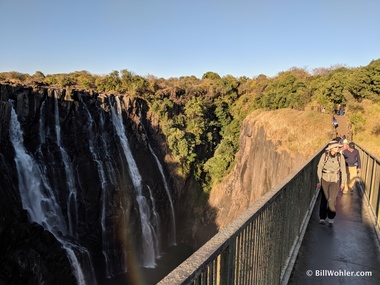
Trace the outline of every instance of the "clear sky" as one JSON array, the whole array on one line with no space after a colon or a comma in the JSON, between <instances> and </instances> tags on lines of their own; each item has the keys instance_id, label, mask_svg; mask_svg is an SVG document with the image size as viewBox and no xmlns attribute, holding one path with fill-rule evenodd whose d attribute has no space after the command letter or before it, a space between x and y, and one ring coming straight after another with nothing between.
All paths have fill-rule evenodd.
<instances>
[{"instance_id":1,"label":"clear sky","mask_svg":"<svg viewBox=\"0 0 380 285\"><path fill-rule=\"evenodd\" d=\"M38 70L46 74L64 73L85 70L93 74L104 75L116 70L126 69L142 76L151 75L167 78L194 75L200 79L206 71L213 71L222 76L227 75L252 77L261 74L272 76L293 67L310 69L343 65L350 67L366 66L372 60L380 58L380 0L193 0L0 0L0 72L11 71L33 74Z\"/></svg>"}]
</instances>

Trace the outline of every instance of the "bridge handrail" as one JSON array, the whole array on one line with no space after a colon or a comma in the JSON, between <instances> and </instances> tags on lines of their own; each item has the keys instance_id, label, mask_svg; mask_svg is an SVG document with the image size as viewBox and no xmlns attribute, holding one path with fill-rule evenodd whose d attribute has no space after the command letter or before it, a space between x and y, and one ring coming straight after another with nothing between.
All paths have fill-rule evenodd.
<instances>
[{"instance_id":1,"label":"bridge handrail","mask_svg":"<svg viewBox=\"0 0 380 285\"><path fill-rule=\"evenodd\" d=\"M251 207L228 226L217 234L191 256L159 282L158 285L188 284L261 284L287 284L317 197L320 192L315 190L317 166L320 156L326 147L322 147L311 159L264 195ZM357 145L361 157L362 165L361 189L375 218L373 222L379 236L380 186L380 160Z\"/></svg>"},{"instance_id":2,"label":"bridge handrail","mask_svg":"<svg viewBox=\"0 0 380 285\"><path fill-rule=\"evenodd\" d=\"M373 225L379 239L380 239L380 226L379 228L380 220L380 159L378 158L361 147L360 145L356 144L356 148L359 152L361 160L361 171L359 174L361 187L360 188L364 197L367 198L363 202L365 201L370 209L371 213L372 213Z\"/></svg>"},{"instance_id":3,"label":"bridge handrail","mask_svg":"<svg viewBox=\"0 0 380 285\"><path fill-rule=\"evenodd\" d=\"M316 171L319 158L324 148L321 148L310 160L265 194L252 206L245 212L212 238L191 256L159 282L158 285L189 284L273 284L286 283L294 261L316 199L318 193L315 189L317 180Z\"/></svg>"}]
</instances>

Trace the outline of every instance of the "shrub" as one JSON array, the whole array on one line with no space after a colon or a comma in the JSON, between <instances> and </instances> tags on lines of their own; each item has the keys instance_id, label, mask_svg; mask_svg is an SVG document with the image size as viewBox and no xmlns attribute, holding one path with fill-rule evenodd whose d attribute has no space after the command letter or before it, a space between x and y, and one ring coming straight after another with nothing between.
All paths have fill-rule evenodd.
<instances>
[{"instance_id":1,"label":"shrub","mask_svg":"<svg viewBox=\"0 0 380 285\"><path fill-rule=\"evenodd\" d=\"M371 134L376 136L380 136L380 124L377 125L372 129Z\"/></svg>"},{"instance_id":2,"label":"shrub","mask_svg":"<svg viewBox=\"0 0 380 285\"><path fill-rule=\"evenodd\" d=\"M364 113L364 107L360 104L350 104L349 103L348 108L352 113L360 112Z\"/></svg>"},{"instance_id":3,"label":"shrub","mask_svg":"<svg viewBox=\"0 0 380 285\"><path fill-rule=\"evenodd\" d=\"M361 125L365 125L366 121L366 120L362 113L357 113L353 114L350 118L351 123L356 126Z\"/></svg>"}]
</instances>

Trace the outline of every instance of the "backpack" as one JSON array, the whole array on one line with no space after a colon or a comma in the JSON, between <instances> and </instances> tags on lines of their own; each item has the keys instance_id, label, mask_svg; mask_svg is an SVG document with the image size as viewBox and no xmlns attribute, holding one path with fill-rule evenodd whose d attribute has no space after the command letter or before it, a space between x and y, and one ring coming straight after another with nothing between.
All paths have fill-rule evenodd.
<instances>
[{"instance_id":1,"label":"backpack","mask_svg":"<svg viewBox=\"0 0 380 285\"><path fill-rule=\"evenodd\" d=\"M324 155L324 160L323 169L328 159L329 152L327 151L324 153L325 157ZM337 154L337 158L339 165L340 169L341 167L341 154L339 151Z\"/></svg>"},{"instance_id":2,"label":"backpack","mask_svg":"<svg viewBox=\"0 0 380 285\"><path fill-rule=\"evenodd\" d=\"M342 176L341 169L341 154L339 151L337 154L337 158L339 166L339 169L337 173L338 179L338 180L341 179L341 174ZM324 159L324 163L322 168L322 172L328 159L329 153L329 151L326 151L325 154Z\"/></svg>"},{"instance_id":3,"label":"backpack","mask_svg":"<svg viewBox=\"0 0 380 285\"><path fill-rule=\"evenodd\" d=\"M336 154L339 166L339 169L337 173L336 173L338 180L338 181L342 179L342 170L341 172L342 167L340 161L340 156L343 155L339 152ZM327 151L326 150L324 159L323 163L322 172L325 167L325 165L327 161L329 158L329 152Z\"/></svg>"}]
</instances>

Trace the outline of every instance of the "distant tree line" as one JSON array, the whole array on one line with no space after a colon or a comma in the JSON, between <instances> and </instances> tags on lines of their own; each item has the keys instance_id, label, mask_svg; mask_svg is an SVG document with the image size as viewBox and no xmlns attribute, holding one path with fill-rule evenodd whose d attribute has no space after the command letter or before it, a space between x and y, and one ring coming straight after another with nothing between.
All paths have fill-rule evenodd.
<instances>
[{"instance_id":1,"label":"distant tree line","mask_svg":"<svg viewBox=\"0 0 380 285\"><path fill-rule=\"evenodd\" d=\"M309 105L324 106L326 110L332 110L336 104L356 103L359 111L352 117L353 123L360 124L361 117L359 104L364 98L380 103L380 58L363 67L349 68L342 66L315 69L311 72L298 68L292 68L273 77L262 75L252 78L245 77L221 76L214 72L207 72L200 79L194 76L164 79L152 75L141 76L127 70L114 71L107 75L95 75L85 71L79 71L67 74L59 74L45 75L39 71L32 75L15 72L0 72L0 81L28 85L38 84L65 88L69 87L81 90L121 94L125 94L141 98L147 101L151 111L160 119L160 125L172 152L180 163L179 172L185 177L192 173L203 185L204 189L209 189L214 184L219 182L233 168L235 155L238 150L240 126L244 118L255 109L275 110L281 108L291 108L302 110ZM380 135L380 123L375 132Z\"/></svg>"}]
</instances>

